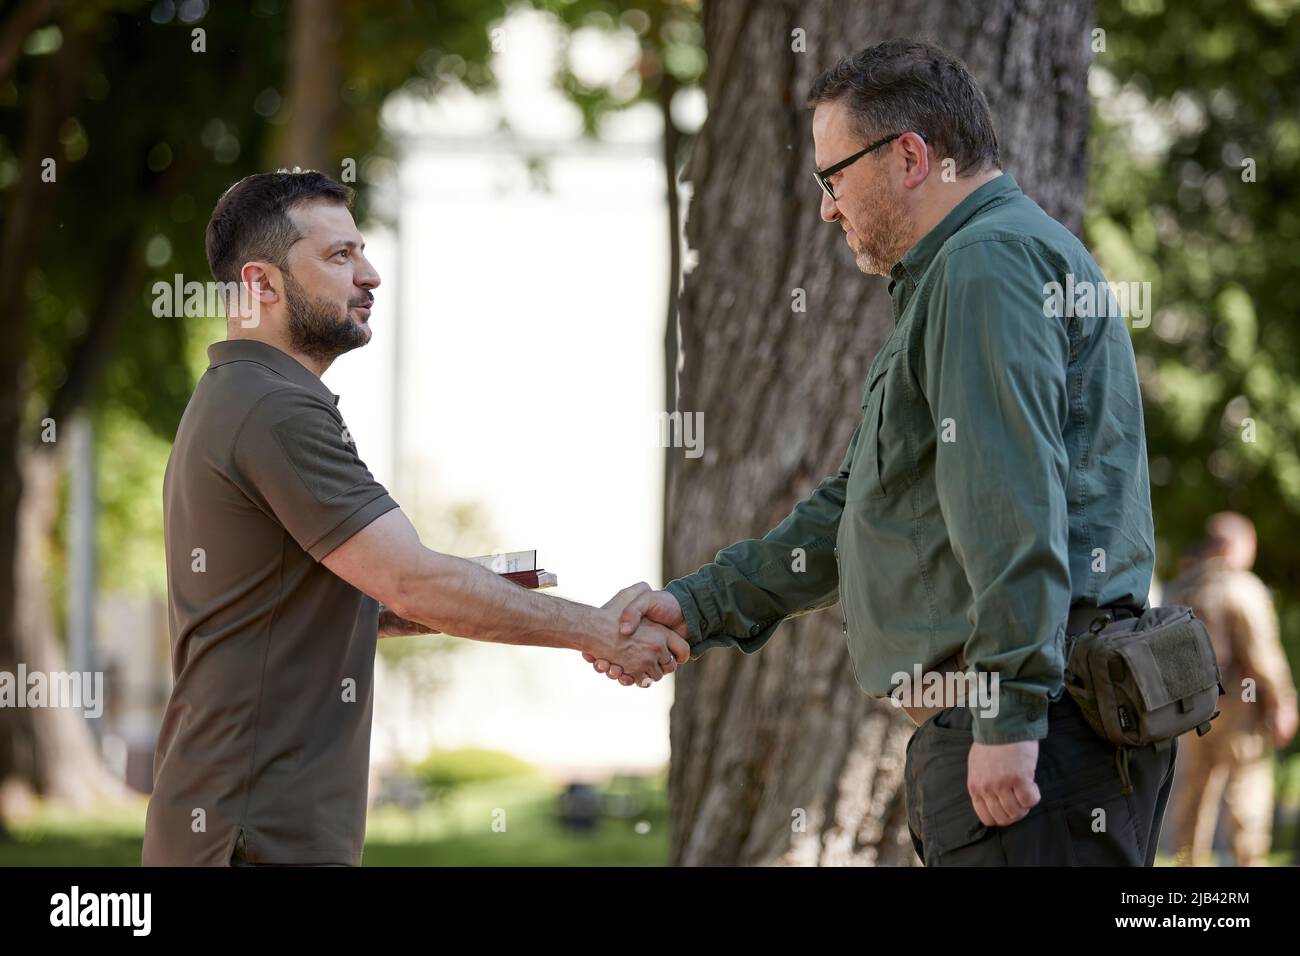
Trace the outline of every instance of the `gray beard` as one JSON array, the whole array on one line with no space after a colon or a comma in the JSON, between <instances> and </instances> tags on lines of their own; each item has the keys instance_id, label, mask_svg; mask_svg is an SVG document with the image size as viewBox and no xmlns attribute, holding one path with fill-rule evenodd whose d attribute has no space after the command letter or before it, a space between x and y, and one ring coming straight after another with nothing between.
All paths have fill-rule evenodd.
<instances>
[{"instance_id":1,"label":"gray beard","mask_svg":"<svg viewBox=\"0 0 1300 956\"><path fill-rule=\"evenodd\" d=\"M892 265L886 266L881 263L869 253L864 252L856 254L855 259L855 264L860 271L867 275L871 275L888 276Z\"/></svg>"},{"instance_id":2,"label":"gray beard","mask_svg":"<svg viewBox=\"0 0 1300 956\"><path fill-rule=\"evenodd\" d=\"M905 248L900 250L892 249L888 253L874 255L866 251L855 253L855 264L860 271L867 275L874 275L889 277L892 269L906 251Z\"/></svg>"}]
</instances>

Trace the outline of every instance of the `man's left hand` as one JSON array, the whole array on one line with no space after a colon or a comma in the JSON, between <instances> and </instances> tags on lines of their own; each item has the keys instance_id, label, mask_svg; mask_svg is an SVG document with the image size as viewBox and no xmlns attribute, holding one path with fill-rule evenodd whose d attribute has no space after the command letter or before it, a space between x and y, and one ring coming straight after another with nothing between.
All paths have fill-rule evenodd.
<instances>
[{"instance_id":1,"label":"man's left hand","mask_svg":"<svg viewBox=\"0 0 1300 956\"><path fill-rule=\"evenodd\" d=\"M968 762L968 788L977 816L985 826L1008 826L1022 819L1042 799L1034 778L1038 754L1038 740L989 745L972 742Z\"/></svg>"},{"instance_id":2,"label":"man's left hand","mask_svg":"<svg viewBox=\"0 0 1300 956\"><path fill-rule=\"evenodd\" d=\"M401 617L386 607L381 605L378 626L378 638L410 636L441 633L434 629Z\"/></svg>"}]
</instances>

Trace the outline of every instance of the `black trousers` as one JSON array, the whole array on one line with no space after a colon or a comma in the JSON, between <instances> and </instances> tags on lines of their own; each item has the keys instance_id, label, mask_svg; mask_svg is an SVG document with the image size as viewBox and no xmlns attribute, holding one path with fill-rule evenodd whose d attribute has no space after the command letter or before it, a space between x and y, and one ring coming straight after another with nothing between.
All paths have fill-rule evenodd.
<instances>
[{"instance_id":1,"label":"black trousers","mask_svg":"<svg viewBox=\"0 0 1300 956\"><path fill-rule=\"evenodd\" d=\"M907 746L905 777L909 827L916 852L925 865L1022 866L1152 866L1172 783L1178 745L1176 738L1163 751L1151 746L1130 752L1128 772L1134 790L1123 795L1116 748L1093 731L1067 691L1059 700L1048 707L1049 737L1040 741L1035 780L1042 798L1025 817L1008 827L986 827L976 815L967 786L968 753L973 740L971 711L963 706L944 709L917 728Z\"/></svg>"}]
</instances>

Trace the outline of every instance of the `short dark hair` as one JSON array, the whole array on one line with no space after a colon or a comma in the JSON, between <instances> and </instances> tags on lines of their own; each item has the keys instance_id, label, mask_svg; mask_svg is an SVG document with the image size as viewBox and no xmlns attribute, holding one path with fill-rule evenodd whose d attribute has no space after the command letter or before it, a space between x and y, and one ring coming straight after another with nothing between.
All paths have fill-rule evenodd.
<instances>
[{"instance_id":1,"label":"short dark hair","mask_svg":"<svg viewBox=\"0 0 1300 956\"><path fill-rule=\"evenodd\" d=\"M892 134L912 131L922 135L938 156L955 160L957 175L980 171L990 165L1001 170L998 141L988 104L979 86L963 63L939 46L927 42L901 39L882 42L845 58L819 75L810 88L807 105L812 108L819 104L844 99L852 115L855 131L867 142Z\"/></svg>"},{"instance_id":2,"label":"short dark hair","mask_svg":"<svg viewBox=\"0 0 1300 956\"><path fill-rule=\"evenodd\" d=\"M351 207L353 190L314 170L290 171L281 169L274 172L249 175L231 186L218 201L206 229L206 254L213 277L219 282L237 282L243 265L250 260L264 260L286 269L289 248L302 237L288 215L290 209L311 201L333 202Z\"/></svg>"}]
</instances>

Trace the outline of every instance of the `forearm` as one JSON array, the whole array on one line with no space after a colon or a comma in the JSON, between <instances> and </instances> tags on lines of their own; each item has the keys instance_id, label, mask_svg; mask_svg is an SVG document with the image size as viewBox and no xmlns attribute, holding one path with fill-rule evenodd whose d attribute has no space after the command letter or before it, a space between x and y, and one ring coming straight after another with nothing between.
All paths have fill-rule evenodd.
<instances>
[{"instance_id":1,"label":"forearm","mask_svg":"<svg viewBox=\"0 0 1300 956\"><path fill-rule=\"evenodd\" d=\"M1244 592L1234 592L1236 610L1233 642L1244 673L1255 679L1258 690L1258 699L1272 706L1285 705L1297 697L1287 659L1279 638L1279 624L1271 596L1262 583L1256 582L1254 586Z\"/></svg>"},{"instance_id":2,"label":"forearm","mask_svg":"<svg viewBox=\"0 0 1300 956\"><path fill-rule=\"evenodd\" d=\"M839 600L839 568L835 543L845 503L847 482L862 428L860 423L852 435L838 472L824 479L784 520L761 539L744 540L718 553L713 562L666 585L681 606L694 658L711 647L734 646L752 654L763 646L784 619L830 606Z\"/></svg>"},{"instance_id":3,"label":"forearm","mask_svg":"<svg viewBox=\"0 0 1300 956\"><path fill-rule=\"evenodd\" d=\"M1296 699L1296 691L1284 652L1274 636L1269 644L1255 647L1242 656L1241 665L1244 673L1255 680L1257 688L1257 699L1271 706L1285 706Z\"/></svg>"},{"instance_id":4,"label":"forearm","mask_svg":"<svg viewBox=\"0 0 1300 956\"><path fill-rule=\"evenodd\" d=\"M590 650L590 635L613 629L610 622L600 620L600 610L527 590L474 563L426 550L403 575L400 587L401 601L396 611L400 617L440 632L492 643Z\"/></svg>"},{"instance_id":5,"label":"forearm","mask_svg":"<svg viewBox=\"0 0 1300 956\"><path fill-rule=\"evenodd\" d=\"M618 610L593 608L532 592L472 562L424 548L405 514L394 508L375 519L320 560L332 572L381 603L398 618L441 632L487 642L577 649L607 658L628 650L618 631ZM655 661L655 640L646 638L636 655L638 664Z\"/></svg>"},{"instance_id":6,"label":"forearm","mask_svg":"<svg viewBox=\"0 0 1300 956\"><path fill-rule=\"evenodd\" d=\"M689 627L689 641L701 651L716 646L735 646L750 652L761 648L784 619L832 605L838 600L838 566L834 544L843 509L843 475L828 478L778 526L761 539L744 540L719 552L714 561L691 574L670 582L667 588L679 600Z\"/></svg>"}]
</instances>

